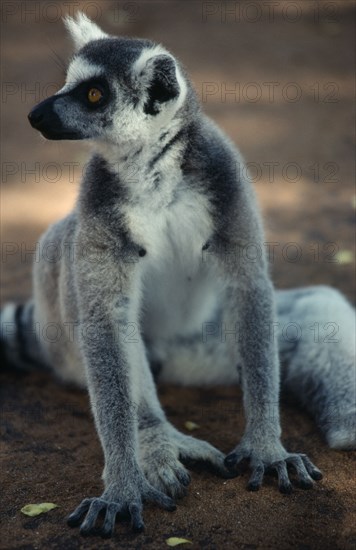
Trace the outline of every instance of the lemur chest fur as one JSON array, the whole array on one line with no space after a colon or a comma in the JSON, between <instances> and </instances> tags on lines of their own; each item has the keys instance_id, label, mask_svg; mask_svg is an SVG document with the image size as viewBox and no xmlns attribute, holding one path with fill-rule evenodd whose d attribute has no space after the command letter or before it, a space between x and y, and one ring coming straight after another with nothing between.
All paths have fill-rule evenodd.
<instances>
[{"instance_id":1,"label":"lemur chest fur","mask_svg":"<svg viewBox=\"0 0 356 550\"><path fill-rule=\"evenodd\" d=\"M186 270L196 270L201 260L201 249L213 232L213 221L211 213L211 205L205 193L197 191L197 186L185 177L180 167L179 154L181 145L178 143L159 158L155 160L159 155L154 147L142 150L138 155L130 155L120 167L119 176L126 188L128 197L124 204L119 205L121 217L132 241L147 251L146 265L152 263L164 265L170 259L179 257ZM131 176L133 159L135 159L135 180Z\"/></svg>"},{"instance_id":2,"label":"lemur chest fur","mask_svg":"<svg viewBox=\"0 0 356 550\"><path fill-rule=\"evenodd\" d=\"M145 248L152 261L165 263L166 259L170 257L179 258L188 270L195 271L201 261L202 247L211 235L213 231L213 224L209 209L209 204L206 198L197 192L187 188L183 188L172 193L172 197L166 202L161 201L159 197L148 197L142 202L128 206L125 211L126 222L133 241Z\"/></svg>"},{"instance_id":3,"label":"lemur chest fur","mask_svg":"<svg viewBox=\"0 0 356 550\"><path fill-rule=\"evenodd\" d=\"M143 321L145 333L154 336L158 331L161 336L163 331L168 335L189 332L195 328L198 316L199 320L206 320L208 313L204 311L210 304L205 303L206 287L212 283L211 271L205 262L202 248L213 233L213 223L207 198L196 191L191 189L182 182L180 189L172 194L171 200L160 206L158 196L128 207L126 211L126 220L132 239L146 250L147 254L140 261L143 307ZM192 315L192 311L196 311L196 315Z\"/></svg>"}]
</instances>

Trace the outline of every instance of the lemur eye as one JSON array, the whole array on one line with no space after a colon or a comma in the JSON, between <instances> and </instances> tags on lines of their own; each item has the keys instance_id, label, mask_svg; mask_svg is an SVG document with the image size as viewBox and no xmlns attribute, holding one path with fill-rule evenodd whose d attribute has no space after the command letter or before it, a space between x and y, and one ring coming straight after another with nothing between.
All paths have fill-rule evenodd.
<instances>
[{"instance_id":1,"label":"lemur eye","mask_svg":"<svg viewBox=\"0 0 356 550\"><path fill-rule=\"evenodd\" d=\"M88 96L87 96L90 103L96 103L101 99L103 94L102 93L99 89L95 88L91 88L88 92Z\"/></svg>"}]
</instances>

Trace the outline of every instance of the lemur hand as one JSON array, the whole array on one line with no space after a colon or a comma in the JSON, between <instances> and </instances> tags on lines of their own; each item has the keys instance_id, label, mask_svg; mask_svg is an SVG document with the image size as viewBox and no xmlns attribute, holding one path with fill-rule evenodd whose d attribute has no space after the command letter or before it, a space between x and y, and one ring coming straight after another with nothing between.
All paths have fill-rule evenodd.
<instances>
[{"instance_id":1,"label":"lemur hand","mask_svg":"<svg viewBox=\"0 0 356 550\"><path fill-rule=\"evenodd\" d=\"M292 492L292 485L289 479L287 467L289 464L294 468L297 474L300 488L309 489L313 487L313 480L318 480L322 479L322 474L319 469L315 466L305 454L293 453L288 453L284 448L279 439L272 441L264 439L258 442L247 434L245 434L241 441L232 452L227 455L225 459L225 466L232 470L244 459L249 459L252 474L248 483L248 490L257 491L261 487L264 475L266 471L276 470L278 477L278 484L280 492L288 494Z\"/></svg>"},{"instance_id":2,"label":"lemur hand","mask_svg":"<svg viewBox=\"0 0 356 550\"><path fill-rule=\"evenodd\" d=\"M72 527L80 526L80 532L83 536L94 535L99 535L105 538L111 537L114 531L116 516L120 514L125 516L129 515L131 519L131 524L134 531L139 532L144 529L144 523L142 517L142 505L143 501L153 502L165 509L171 511L175 510L176 506L172 499L150 485L141 473L139 477L132 482L125 478L121 483L116 482L109 484L101 497L85 498L72 514L67 519L68 525ZM96 526L99 514L105 512L105 516L101 527ZM84 522L81 520L85 516Z\"/></svg>"}]
</instances>

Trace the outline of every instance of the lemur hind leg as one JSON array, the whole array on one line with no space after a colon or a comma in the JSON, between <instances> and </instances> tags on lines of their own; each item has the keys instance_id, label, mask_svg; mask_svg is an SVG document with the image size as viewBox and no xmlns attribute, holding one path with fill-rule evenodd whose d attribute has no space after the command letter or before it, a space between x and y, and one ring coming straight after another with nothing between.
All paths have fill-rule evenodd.
<instances>
[{"instance_id":1,"label":"lemur hind leg","mask_svg":"<svg viewBox=\"0 0 356 550\"><path fill-rule=\"evenodd\" d=\"M352 307L338 291L325 286L276 292L279 328L279 346L282 363L282 388L292 393L313 416L331 448L348 450L356 449L356 376L355 353L355 313Z\"/></svg>"},{"instance_id":2,"label":"lemur hind leg","mask_svg":"<svg viewBox=\"0 0 356 550\"><path fill-rule=\"evenodd\" d=\"M196 462L204 463L219 475L223 477L231 477L231 473L227 469L224 464L225 455L207 442L191 437L179 432L166 418L159 402L152 376L147 366L142 363L141 368L141 378L145 390L138 408L139 428L138 434L139 450L139 462L146 478L150 484L158 490L174 498L183 497L190 482L190 476L184 465Z\"/></svg>"},{"instance_id":3,"label":"lemur hind leg","mask_svg":"<svg viewBox=\"0 0 356 550\"><path fill-rule=\"evenodd\" d=\"M221 477L233 477L224 464L225 455L206 441L200 440L182 433L166 420L146 424L142 423L139 430L139 448L140 464L147 480L153 487L173 498L178 498L186 495L186 488L190 482L190 475L184 465L190 465L194 463L202 463Z\"/></svg>"}]
</instances>

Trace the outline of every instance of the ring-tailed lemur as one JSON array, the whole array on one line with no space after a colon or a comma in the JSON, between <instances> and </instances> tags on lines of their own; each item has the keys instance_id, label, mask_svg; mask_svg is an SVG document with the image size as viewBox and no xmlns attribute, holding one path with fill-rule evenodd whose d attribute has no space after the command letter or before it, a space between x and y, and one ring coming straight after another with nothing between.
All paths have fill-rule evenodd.
<instances>
[{"instance_id":1,"label":"ring-tailed lemur","mask_svg":"<svg viewBox=\"0 0 356 550\"><path fill-rule=\"evenodd\" d=\"M280 491L292 491L286 465L292 464L304 489L322 476L305 454L288 453L282 445L279 415L279 355L283 363L282 384L291 390L315 416L332 448L355 448L354 310L338 292L324 286L274 293L263 248L263 230L252 187L240 169L242 161L231 141L201 112L194 90L179 62L164 48L147 40L110 37L80 13L76 19L67 18L66 23L77 47L69 66L66 84L58 93L36 106L29 115L30 124L48 139L90 139L96 149L85 171L76 207L66 218L50 227L41 240L41 261L34 266L34 299L23 306L7 305L2 312L2 330L8 359L22 366L31 361L52 367L62 379L88 387L93 414L105 457L104 492L99 498L86 498L69 518L69 525L81 525L82 534L93 533L99 513L105 511L101 535L111 536L117 513L129 512L134 530L143 529L142 501L152 501L170 510L175 508L174 498L183 495L190 478L183 464L185 460L202 460L211 464L220 475L228 475L243 458L249 458L252 472L248 488L258 490L267 467L277 470ZM159 379L186 384L242 383L247 428L240 442L227 457L206 442L182 434L168 422L158 400L150 366L160 364ZM318 340L308 326L329 321L339 325L338 342ZM41 328L54 323L67 336L56 341L40 338ZM290 321L305 329L302 339L285 338L283 329ZM250 243L260 251L252 261L243 251Z\"/></svg>"}]
</instances>

